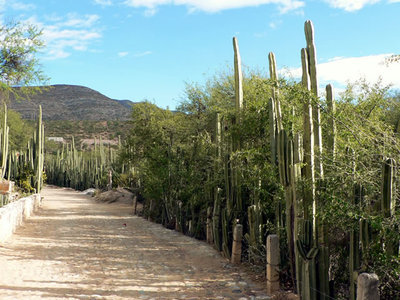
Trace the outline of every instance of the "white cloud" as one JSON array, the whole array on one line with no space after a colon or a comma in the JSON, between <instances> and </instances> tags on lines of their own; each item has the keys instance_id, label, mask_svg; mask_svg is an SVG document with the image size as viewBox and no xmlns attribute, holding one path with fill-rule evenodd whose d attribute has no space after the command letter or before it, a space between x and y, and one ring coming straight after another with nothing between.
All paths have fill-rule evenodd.
<instances>
[{"instance_id":1,"label":"white cloud","mask_svg":"<svg viewBox=\"0 0 400 300\"><path fill-rule=\"evenodd\" d=\"M256 38L264 38L268 36L268 32L266 31L262 32L257 32L252 35Z\"/></svg>"},{"instance_id":2,"label":"white cloud","mask_svg":"<svg viewBox=\"0 0 400 300\"><path fill-rule=\"evenodd\" d=\"M27 11L35 9L37 7L33 4L28 3L24 3L17 1L7 1L7 4L14 10L20 10Z\"/></svg>"},{"instance_id":3,"label":"white cloud","mask_svg":"<svg viewBox=\"0 0 400 300\"><path fill-rule=\"evenodd\" d=\"M20 11L30 11L35 9L37 7L33 4L29 3L25 3L15 0L0 0L0 11L5 11L3 10L10 9Z\"/></svg>"},{"instance_id":4,"label":"white cloud","mask_svg":"<svg viewBox=\"0 0 400 300\"><path fill-rule=\"evenodd\" d=\"M47 42L57 40L62 40L85 41L99 38L102 36L97 32L92 32L85 30L79 30L61 29L55 26L49 26L43 30L43 35L45 39Z\"/></svg>"},{"instance_id":5,"label":"white cloud","mask_svg":"<svg viewBox=\"0 0 400 300\"><path fill-rule=\"evenodd\" d=\"M381 1L381 0L332 0L325 0L329 5L335 8L338 8L343 9L346 11L354 11L362 9L364 6L374 4Z\"/></svg>"},{"instance_id":6,"label":"white cloud","mask_svg":"<svg viewBox=\"0 0 400 300\"><path fill-rule=\"evenodd\" d=\"M155 8L161 5L183 5L188 7L190 11L196 11L198 10L213 13L224 10L245 7L251 7L268 4L273 4L277 5L281 13L286 13L293 10L299 9L305 5L305 1L295 0L126 0L125 3L126 5L134 7L144 7L148 9L153 12Z\"/></svg>"},{"instance_id":7,"label":"white cloud","mask_svg":"<svg viewBox=\"0 0 400 300\"><path fill-rule=\"evenodd\" d=\"M71 54L66 52L62 49L52 49L48 51L48 59L51 60L60 59L65 58L70 56Z\"/></svg>"},{"instance_id":8,"label":"white cloud","mask_svg":"<svg viewBox=\"0 0 400 300\"><path fill-rule=\"evenodd\" d=\"M120 57L124 57L128 55L130 53L128 52L119 52L118 55Z\"/></svg>"},{"instance_id":9,"label":"white cloud","mask_svg":"<svg viewBox=\"0 0 400 300\"><path fill-rule=\"evenodd\" d=\"M152 51L146 51L142 52L136 53L135 52L134 57L141 57L146 56L152 54Z\"/></svg>"},{"instance_id":10,"label":"white cloud","mask_svg":"<svg viewBox=\"0 0 400 300\"><path fill-rule=\"evenodd\" d=\"M269 23L269 27L272 29L276 29L278 26L282 24L282 20L277 20L279 21L272 21Z\"/></svg>"},{"instance_id":11,"label":"white cloud","mask_svg":"<svg viewBox=\"0 0 400 300\"><path fill-rule=\"evenodd\" d=\"M94 0L94 3L102 6L109 6L113 5L112 1L110 0Z\"/></svg>"},{"instance_id":12,"label":"white cloud","mask_svg":"<svg viewBox=\"0 0 400 300\"><path fill-rule=\"evenodd\" d=\"M37 25L39 28L43 28L43 38L46 43L46 48L45 59L53 60L56 59L65 58L71 55L73 51L86 51L89 49L89 45L94 41L102 37L100 30L95 27L95 25L99 18L97 15L90 15L80 16L76 14L69 14L64 17L52 17L53 22L45 24L38 21L33 17L27 20L27 22Z\"/></svg>"},{"instance_id":13,"label":"white cloud","mask_svg":"<svg viewBox=\"0 0 400 300\"><path fill-rule=\"evenodd\" d=\"M145 11L145 16L148 17L154 16L156 14L157 10L154 6L153 8L147 8Z\"/></svg>"},{"instance_id":14,"label":"white cloud","mask_svg":"<svg viewBox=\"0 0 400 300\"><path fill-rule=\"evenodd\" d=\"M90 27L94 25L100 18L98 15L86 15L82 17L74 13L72 15L72 13L67 15L67 20L59 24L60 26L75 27Z\"/></svg>"},{"instance_id":15,"label":"white cloud","mask_svg":"<svg viewBox=\"0 0 400 300\"><path fill-rule=\"evenodd\" d=\"M320 85L331 83L339 87L344 87L349 82L354 82L362 78L366 79L369 82L374 83L381 79L383 84L387 85L392 84L395 88L400 88L400 63L385 64L385 59L391 56L393 54L383 54L358 57L337 57L332 59L325 63L318 64L317 71ZM296 78L301 78L301 68L297 68L295 69L289 69L289 71L281 71L281 73L287 73Z\"/></svg>"}]
</instances>

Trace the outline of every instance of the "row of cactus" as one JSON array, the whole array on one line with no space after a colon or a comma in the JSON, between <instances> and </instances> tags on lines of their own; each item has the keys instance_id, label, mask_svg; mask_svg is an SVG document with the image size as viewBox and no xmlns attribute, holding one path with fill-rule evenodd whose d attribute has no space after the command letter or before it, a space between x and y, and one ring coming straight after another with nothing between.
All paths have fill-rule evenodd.
<instances>
[{"instance_id":1,"label":"row of cactus","mask_svg":"<svg viewBox=\"0 0 400 300\"><path fill-rule=\"evenodd\" d=\"M247 184L244 176L248 162L244 158L249 147L241 139L247 115L243 108L243 80L238 43L235 37L233 41L234 50L235 114L226 116L222 112L216 113L214 129L214 139L215 151L210 147L213 166L204 168L204 187L196 194L180 198L179 192L190 184L177 185L170 189L170 182L161 188L170 197L161 200L149 199L147 206L153 220L168 220L172 219L169 215L174 215L176 228L195 237L201 237L196 228L205 227L202 233L207 232L207 240L227 257L231 257L234 227L238 221L243 227L246 253L250 261L257 263L265 243L266 227L274 222L283 242L286 238L288 254L287 258L293 285L302 299L330 299L333 293L329 276L330 267L330 242L328 238L326 220L322 218L324 206L331 199L335 199L336 194L329 198L325 195L331 180L342 180L336 174L332 174L336 167L337 155L344 154L336 149L337 138L335 114L336 108L332 84L326 85L326 106L323 117L327 125L324 131L324 146L322 141L321 108L324 104L319 100L317 73L317 60L313 24L308 20L305 24L306 47L301 50L302 80L301 98L302 106L294 106L292 111L284 100L285 90L280 88L275 56L272 52L268 55L269 64L271 97L269 101L270 125L270 162L274 165L273 172L279 179L273 181L274 186L266 192L268 196L257 194L257 189L261 190L261 179L256 183L258 174L251 177L251 183ZM364 255L375 234L367 220L361 219L359 228L349 229L350 243L349 267L351 286L350 291L351 299L355 299L355 278L362 269ZM380 213L387 218L393 216L395 204L394 195L395 173L395 162L391 159L386 159L383 166L382 195ZM351 206L365 205L363 187L354 178L354 191L349 191ZM180 162L185 158L177 146L175 161L169 156L163 158L168 161L168 177L171 173L170 165L178 161L175 171L182 166L192 169L190 159ZM267 197L273 198L276 204L276 216L269 218L273 209L265 207ZM300 130L291 117L286 115L291 110L295 116L302 116ZM382 249L387 253L395 253L397 245L385 243ZM188 199L197 199L197 212L194 207ZM355 155L348 149L347 157ZM161 145L162 152L168 152ZM278 180L281 187L275 187ZM171 189L175 194L171 195Z\"/></svg>"},{"instance_id":2,"label":"row of cactus","mask_svg":"<svg viewBox=\"0 0 400 300\"><path fill-rule=\"evenodd\" d=\"M62 149L57 150L56 155L47 155L46 169L47 179L49 183L61 186L71 187L80 190L84 190L90 188L105 188L109 182L109 173L113 168L115 161L116 163L117 150L110 147L112 146L105 147L101 138L97 141L95 138L94 145L94 149L87 152L77 151L74 138L72 136L71 143L62 146Z\"/></svg>"},{"instance_id":3,"label":"row of cactus","mask_svg":"<svg viewBox=\"0 0 400 300\"><path fill-rule=\"evenodd\" d=\"M303 70L302 83L305 89L309 91L303 102L303 134L302 139L291 130L287 133L282 125L282 117L280 109L278 79L276 71L275 57L273 53L269 54L270 72L270 77L274 84L270 105L270 129L272 162L276 162L280 181L285 190L286 218L285 226L289 252L289 264L296 288L302 299L329 299L332 294L329 284L329 247L326 235L326 229L319 216L322 200L320 195L324 185L324 171L322 157L322 135L316 63L316 54L312 21L306 21L305 26L305 32L307 47L301 50L302 70ZM374 236L373 230L366 220L360 220L360 230L350 230L350 256L349 260L350 294L350 299L356 299L356 282L358 274L363 268L362 253L366 252ZM380 212L383 217L388 218L394 216L395 202L394 190L396 165L394 159L388 158L383 161L381 199ZM326 88L326 99L328 120L327 142L326 148L330 161L335 161L336 143L335 104L332 85L328 84ZM355 184L354 191L351 201L351 205L358 205L363 202L364 190L360 184ZM398 242L390 244L385 244L383 249L389 255L398 255ZM303 188L300 192L296 186L301 180ZM300 162L304 169L300 172ZM281 216L277 216L278 222Z\"/></svg>"},{"instance_id":4,"label":"row of cactus","mask_svg":"<svg viewBox=\"0 0 400 300\"><path fill-rule=\"evenodd\" d=\"M42 122L42 108L39 106L39 116L37 122L36 128L31 139L28 143L25 149L15 150L9 152L8 148L9 140L9 127L7 124L7 106L4 102L3 109L2 124L0 136L1 146L0 144L1 153L0 158L1 164L0 171L1 180L15 181L25 192L35 192L40 193L43 185L44 152L44 125ZM1 201L0 206L8 203L9 199L9 195L1 195Z\"/></svg>"}]
</instances>

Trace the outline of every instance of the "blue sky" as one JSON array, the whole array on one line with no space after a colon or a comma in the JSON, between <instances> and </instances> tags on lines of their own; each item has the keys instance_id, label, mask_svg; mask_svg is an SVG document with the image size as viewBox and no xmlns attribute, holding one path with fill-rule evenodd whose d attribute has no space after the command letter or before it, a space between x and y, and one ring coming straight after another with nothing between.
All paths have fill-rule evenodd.
<instances>
[{"instance_id":1,"label":"blue sky","mask_svg":"<svg viewBox=\"0 0 400 300\"><path fill-rule=\"evenodd\" d=\"M232 37L238 37L243 64L251 69L256 69L266 73L268 52L274 51L280 71L295 77L300 75L300 49L305 46L303 27L305 20L310 19L314 22L320 84L332 83L340 89L348 81L354 81L362 77L373 83L381 76L384 83L391 83L400 89L400 63L392 64L388 67L382 63L389 54L400 53L400 0L320 0L152 0L0 0L1 21L15 20L31 22L43 29L43 37L47 45L40 57L43 69L52 84L74 84L87 86L115 99L128 99L134 101L149 100L160 106L174 108L182 98L185 82L203 82L216 73L230 69L233 60Z\"/></svg>"}]
</instances>

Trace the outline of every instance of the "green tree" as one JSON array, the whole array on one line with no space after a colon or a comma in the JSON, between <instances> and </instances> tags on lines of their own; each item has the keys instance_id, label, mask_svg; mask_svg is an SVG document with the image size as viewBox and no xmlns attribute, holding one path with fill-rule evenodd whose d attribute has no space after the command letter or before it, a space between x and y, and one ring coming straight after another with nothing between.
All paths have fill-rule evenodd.
<instances>
[{"instance_id":1,"label":"green tree","mask_svg":"<svg viewBox=\"0 0 400 300\"><path fill-rule=\"evenodd\" d=\"M41 37L43 32L35 26L28 24L16 22L12 22L4 25L0 25L0 90L6 98L10 93L17 94L28 94L37 91L37 88L28 87L34 85L39 85L47 80L42 71L36 54L44 47L44 43ZM14 87L22 87L19 89L11 89Z\"/></svg>"},{"instance_id":2,"label":"green tree","mask_svg":"<svg viewBox=\"0 0 400 300\"><path fill-rule=\"evenodd\" d=\"M9 149L18 151L25 148L27 144L33 133L33 128L29 126L26 121L23 120L18 112L12 110L8 110L7 121L10 128L9 137Z\"/></svg>"}]
</instances>

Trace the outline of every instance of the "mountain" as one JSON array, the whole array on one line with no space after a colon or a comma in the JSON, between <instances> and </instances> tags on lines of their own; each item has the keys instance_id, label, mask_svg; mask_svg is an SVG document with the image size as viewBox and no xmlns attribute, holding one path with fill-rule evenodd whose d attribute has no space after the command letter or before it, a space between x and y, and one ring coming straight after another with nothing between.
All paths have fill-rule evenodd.
<instances>
[{"instance_id":1,"label":"mountain","mask_svg":"<svg viewBox=\"0 0 400 300\"><path fill-rule=\"evenodd\" d=\"M28 99L15 99L15 97L10 97L10 103L8 107L20 113L23 119L35 119L39 105L42 105L43 116L43 120L74 121L125 121L130 119L131 112L131 108L134 103L128 100L118 100L112 99L92 89L83 86L71 85L53 85L43 88L42 91L34 95L30 95Z\"/></svg>"}]
</instances>

